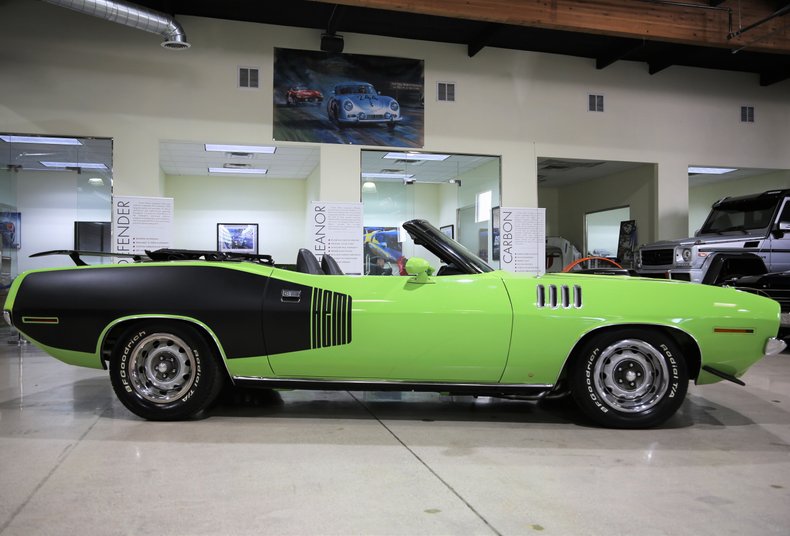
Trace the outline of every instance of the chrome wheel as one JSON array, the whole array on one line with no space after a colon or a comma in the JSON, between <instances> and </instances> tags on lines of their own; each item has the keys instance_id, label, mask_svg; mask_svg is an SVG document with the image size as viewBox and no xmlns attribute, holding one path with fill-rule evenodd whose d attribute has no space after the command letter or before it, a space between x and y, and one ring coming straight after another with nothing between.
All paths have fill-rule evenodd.
<instances>
[{"instance_id":1,"label":"chrome wheel","mask_svg":"<svg viewBox=\"0 0 790 536\"><path fill-rule=\"evenodd\" d=\"M158 404L166 404L179 399L193 386L197 373L197 363L193 351L181 338L169 333L155 333L146 337L136 345L129 359L129 382L134 391L146 400Z\"/></svg>"},{"instance_id":2,"label":"chrome wheel","mask_svg":"<svg viewBox=\"0 0 790 536\"><path fill-rule=\"evenodd\" d=\"M669 386L669 371L663 353L647 342L635 339L626 339L618 341L604 349L595 363L592 373L592 383L596 392L607 405L618 411L626 413L639 413L649 410L662 400Z\"/></svg>"}]
</instances>

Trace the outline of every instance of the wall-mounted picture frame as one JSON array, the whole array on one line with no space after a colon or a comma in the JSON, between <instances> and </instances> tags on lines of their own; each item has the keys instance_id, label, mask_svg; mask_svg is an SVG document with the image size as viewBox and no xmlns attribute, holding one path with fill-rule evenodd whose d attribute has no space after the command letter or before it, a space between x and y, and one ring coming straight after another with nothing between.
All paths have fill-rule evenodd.
<instances>
[{"instance_id":1,"label":"wall-mounted picture frame","mask_svg":"<svg viewBox=\"0 0 790 536\"><path fill-rule=\"evenodd\" d=\"M218 252L231 253L258 254L258 224L250 223L217 223L217 248Z\"/></svg>"},{"instance_id":2,"label":"wall-mounted picture frame","mask_svg":"<svg viewBox=\"0 0 790 536\"><path fill-rule=\"evenodd\" d=\"M2 240L2 249L21 249L21 212L0 212L0 236Z\"/></svg>"},{"instance_id":3,"label":"wall-mounted picture frame","mask_svg":"<svg viewBox=\"0 0 790 536\"><path fill-rule=\"evenodd\" d=\"M447 225L440 227L440 231L447 236L452 239L454 239L454 225L450 224L451 225Z\"/></svg>"}]
</instances>

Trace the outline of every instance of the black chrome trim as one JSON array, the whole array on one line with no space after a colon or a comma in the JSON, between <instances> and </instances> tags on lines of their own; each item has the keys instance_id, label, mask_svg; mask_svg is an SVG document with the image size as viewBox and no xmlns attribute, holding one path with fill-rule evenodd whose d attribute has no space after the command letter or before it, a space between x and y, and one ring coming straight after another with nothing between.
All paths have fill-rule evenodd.
<instances>
[{"instance_id":1,"label":"black chrome trim","mask_svg":"<svg viewBox=\"0 0 790 536\"><path fill-rule=\"evenodd\" d=\"M235 385L247 387L322 390L383 391L449 392L455 394L473 394L486 396L517 395L528 397L541 398L550 392L554 385L550 384L491 384L469 383L437 382L382 381L370 380L341 380L278 378L272 378L241 376L236 376L232 378Z\"/></svg>"},{"instance_id":2,"label":"black chrome trim","mask_svg":"<svg viewBox=\"0 0 790 536\"><path fill-rule=\"evenodd\" d=\"M702 366L702 370L721 378L742 386L747 385L743 381L731 375L724 372L718 370L708 365Z\"/></svg>"}]
</instances>

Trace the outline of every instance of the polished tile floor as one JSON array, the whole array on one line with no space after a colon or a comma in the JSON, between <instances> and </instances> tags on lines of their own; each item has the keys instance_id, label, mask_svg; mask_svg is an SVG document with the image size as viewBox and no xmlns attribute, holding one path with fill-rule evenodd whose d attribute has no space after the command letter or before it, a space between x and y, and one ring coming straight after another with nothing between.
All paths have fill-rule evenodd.
<instances>
[{"instance_id":1,"label":"polished tile floor","mask_svg":"<svg viewBox=\"0 0 790 536\"><path fill-rule=\"evenodd\" d=\"M605 430L587 425L567 404L544 405L504 400L405 393L331 392L286 392L219 404L204 420L157 424L137 419L115 400L106 373L64 365L27 345L4 344L0 349L0 535L182 535L339 534L716 535L790 535L790 354L763 360L746 375L747 388L726 384L692 388L680 413L661 429L634 431Z\"/></svg>"}]
</instances>

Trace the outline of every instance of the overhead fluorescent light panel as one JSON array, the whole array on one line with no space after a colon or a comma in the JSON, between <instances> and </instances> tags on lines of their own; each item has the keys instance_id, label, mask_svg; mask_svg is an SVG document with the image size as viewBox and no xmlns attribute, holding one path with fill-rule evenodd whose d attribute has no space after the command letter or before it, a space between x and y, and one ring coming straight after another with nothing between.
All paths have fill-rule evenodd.
<instances>
[{"instance_id":1,"label":"overhead fluorescent light panel","mask_svg":"<svg viewBox=\"0 0 790 536\"><path fill-rule=\"evenodd\" d=\"M411 179L415 176L413 174L401 173L361 173L361 177L365 179L398 179L400 180Z\"/></svg>"},{"instance_id":2,"label":"overhead fluorescent light panel","mask_svg":"<svg viewBox=\"0 0 790 536\"><path fill-rule=\"evenodd\" d=\"M737 171L737 168L730 168L708 167L700 167L688 166L688 174L700 174L719 175Z\"/></svg>"},{"instance_id":3,"label":"overhead fluorescent light panel","mask_svg":"<svg viewBox=\"0 0 790 536\"><path fill-rule=\"evenodd\" d=\"M0 135L0 139L9 143L23 143L38 144L61 145L82 145L81 141L75 138L55 137L30 136Z\"/></svg>"},{"instance_id":4,"label":"overhead fluorescent light panel","mask_svg":"<svg viewBox=\"0 0 790 536\"><path fill-rule=\"evenodd\" d=\"M272 146L237 145L211 144L205 144L205 151L210 152L245 153L253 153L272 154L276 152L276 147Z\"/></svg>"},{"instance_id":5,"label":"overhead fluorescent light panel","mask_svg":"<svg viewBox=\"0 0 790 536\"><path fill-rule=\"evenodd\" d=\"M259 175L263 175L267 174L268 169L262 168L240 167L209 167L208 169L209 173L220 174L242 174Z\"/></svg>"},{"instance_id":6,"label":"overhead fluorescent light panel","mask_svg":"<svg viewBox=\"0 0 790 536\"><path fill-rule=\"evenodd\" d=\"M86 162L64 162L44 161L40 161L41 165L50 168L64 168L62 169L73 168L90 169L99 170L106 170L108 169L106 165L102 163Z\"/></svg>"},{"instance_id":7,"label":"overhead fluorescent light panel","mask_svg":"<svg viewBox=\"0 0 790 536\"><path fill-rule=\"evenodd\" d=\"M449 158L451 155L443 154L422 153L414 152L388 152L382 157L385 159L407 160L422 161L443 161Z\"/></svg>"}]
</instances>

